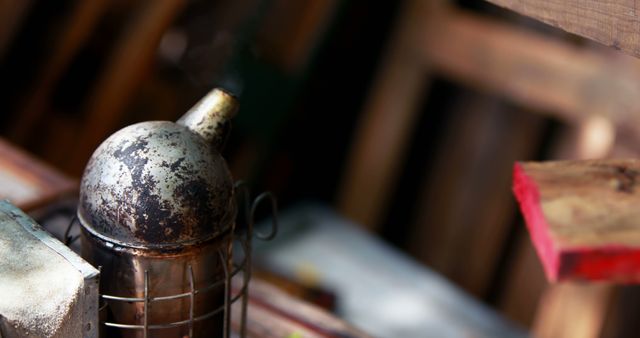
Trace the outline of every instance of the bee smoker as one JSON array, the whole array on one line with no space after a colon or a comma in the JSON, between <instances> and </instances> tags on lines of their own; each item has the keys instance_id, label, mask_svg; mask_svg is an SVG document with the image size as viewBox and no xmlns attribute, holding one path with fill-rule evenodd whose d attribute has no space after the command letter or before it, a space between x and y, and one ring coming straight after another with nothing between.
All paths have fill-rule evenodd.
<instances>
[{"instance_id":1,"label":"bee smoker","mask_svg":"<svg viewBox=\"0 0 640 338\"><path fill-rule=\"evenodd\" d=\"M129 126L113 134L96 149L85 169L82 179L77 217L81 225L82 256L101 270L100 292L101 296L101 335L120 337L228 337L230 328L230 304L241 296L231 297L231 276L244 269L243 320L246 316L246 286L249 277L250 245L243 244L245 258L241 266L233 266L231 256L235 227L236 205L233 181L225 161L220 154L230 119L237 110L237 100L221 89L214 89L175 123L167 121L144 122ZM250 241L250 229L246 238Z\"/></svg>"}]
</instances>

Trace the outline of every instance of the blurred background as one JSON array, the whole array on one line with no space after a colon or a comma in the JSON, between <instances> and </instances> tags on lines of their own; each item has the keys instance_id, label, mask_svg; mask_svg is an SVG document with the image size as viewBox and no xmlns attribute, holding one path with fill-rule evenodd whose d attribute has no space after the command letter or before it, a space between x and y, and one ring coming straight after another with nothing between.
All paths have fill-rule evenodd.
<instances>
[{"instance_id":1,"label":"blurred background","mask_svg":"<svg viewBox=\"0 0 640 338\"><path fill-rule=\"evenodd\" d=\"M0 136L14 147L23 149L73 179L78 179L91 153L108 135L129 124L149 120L175 120L212 87L222 86L240 97L241 107L224 153L234 177L247 180L255 191L270 190L278 196L280 209L286 212L310 204L319 205L418 264L417 268L435 272L477 304L523 330L543 336L590 337L624 337L640 328L633 316L640 307L640 294L635 287L577 284L548 285L510 192L513 161L638 156L636 129L640 126L640 63L631 57L480 1L252 0L55 1L0 0ZM331 297L322 304L340 313L340 292L325 285ZM304 285L323 278L304 276L287 276ZM463 325L453 314L450 325Z\"/></svg>"}]
</instances>

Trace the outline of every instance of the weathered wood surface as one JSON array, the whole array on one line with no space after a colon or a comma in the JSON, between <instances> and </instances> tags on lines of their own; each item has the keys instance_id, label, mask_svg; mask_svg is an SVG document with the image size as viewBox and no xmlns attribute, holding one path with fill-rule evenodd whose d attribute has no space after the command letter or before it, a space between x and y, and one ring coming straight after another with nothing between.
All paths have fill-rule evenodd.
<instances>
[{"instance_id":1,"label":"weathered wood surface","mask_svg":"<svg viewBox=\"0 0 640 338\"><path fill-rule=\"evenodd\" d=\"M577 122L591 115L602 115L612 120L616 127L637 130L640 125L640 105L637 99L640 95L640 61L629 56L604 49L579 47L510 25L460 11L452 11L436 23L438 28L424 30L422 49L425 57L436 70L461 82L485 90L496 92L522 105L553 114L564 121Z\"/></svg>"},{"instance_id":2,"label":"weathered wood surface","mask_svg":"<svg viewBox=\"0 0 640 338\"><path fill-rule=\"evenodd\" d=\"M532 239L545 268L546 275L552 281L570 279L605 280L624 283L640 282L640 207L640 192L637 187L640 174L640 160L604 160L600 161L569 161L538 163L517 163L514 169L514 191L526 220Z\"/></svg>"},{"instance_id":3,"label":"weathered wood surface","mask_svg":"<svg viewBox=\"0 0 640 338\"><path fill-rule=\"evenodd\" d=\"M609 1L585 0L486 0L492 3L515 11L524 15L529 16L572 33L589 38L606 45L638 57L640 56L640 6L636 0L615 0Z\"/></svg>"}]
</instances>

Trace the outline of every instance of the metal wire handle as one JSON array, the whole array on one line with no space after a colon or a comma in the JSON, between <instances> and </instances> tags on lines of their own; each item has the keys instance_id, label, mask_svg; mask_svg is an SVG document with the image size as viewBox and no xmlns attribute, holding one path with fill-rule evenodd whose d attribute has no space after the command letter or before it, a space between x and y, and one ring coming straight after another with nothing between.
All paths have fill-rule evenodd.
<instances>
[{"instance_id":1,"label":"metal wire handle","mask_svg":"<svg viewBox=\"0 0 640 338\"><path fill-rule=\"evenodd\" d=\"M271 203L272 223L271 231L267 234L263 234L256 231L255 233L255 237L264 240L272 240L276 235L278 231L277 206L277 201L273 193L267 191L262 193L256 197L251 207L250 214L249 224L253 227L255 223L255 214L256 210L260 203L264 200L269 199Z\"/></svg>"},{"instance_id":2,"label":"metal wire handle","mask_svg":"<svg viewBox=\"0 0 640 338\"><path fill-rule=\"evenodd\" d=\"M78 235L73 237L69 235L72 228L74 224L78 222L78 218L75 214L70 221L65 231L63 236L64 244L67 246L69 246L76 240L81 236Z\"/></svg>"},{"instance_id":3,"label":"metal wire handle","mask_svg":"<svg viewBox=\"0 0 640 338\"><path fill-rule=\"evenodd\" d=\"M269 191L264 192L257 196L251 204L250 201L250 191L246 182L240 180L235 183L235 189L238 195L241 195L242 199L242 204L245 218L247 222L246 229L247 227L247 233L254 235L255 215L256 211L261 202L269 198L271 205L272 224L271 231L267 234L263 234L256 231L255 233L255 237L262 240L272 240L277 235L279 224L277 216L278 210L277 203L277 199L273 193Z\"/></svg>"},{"instance_id":4,"label":"metal wire handle","mask_svg":"<svg viewBox=\"0 0 640 338\"><path fill-rule=\"evenodd\" d=\"M254 235L255 213L258 206L262 201L268 198L271 202L272 220L272 228L270 233L266 235L261 234L257 234L256 237L263 240L271 240L277 235L278 229L277 206L277 201L274 195L270 192L264 192L257 197L251 204L250 201L250 191L248 186L244 181L240 180L236 182L234 187L236 192L241 198L241 205L243 209L245 221L247 222L246 227L245 237L243 242L248 246L244 248L245 252L245 262L248 268L244 269L244 274L243 278L247 285L251 278L252 256L252 239ZM248 295L248 291L247 294L242 300L241 323L244 323L240 327L240 337L247 337L247 329L246 325L247 321Z\"/></svg>"}]
</instances>

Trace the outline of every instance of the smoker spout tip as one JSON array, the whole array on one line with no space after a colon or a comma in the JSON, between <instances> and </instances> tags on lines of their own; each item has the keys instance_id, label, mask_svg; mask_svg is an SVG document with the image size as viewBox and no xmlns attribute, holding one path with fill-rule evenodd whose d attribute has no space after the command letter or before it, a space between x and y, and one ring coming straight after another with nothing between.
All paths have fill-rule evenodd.
<instances>
[{"instance_id":1,"label":"smoker spout tip","mask_svg":"<svg viewBox=\"0 0 640 338\"><path fill-rule=\"evenodd\" d=\"M237 98L229 92L219 88L214 88L184 115L176 122L186 127L210 142L215 142L218 138L222 137L223 130L221 130L227 121L234 117L238 110L239 106Z\"/></svg>"}]
</instances>

